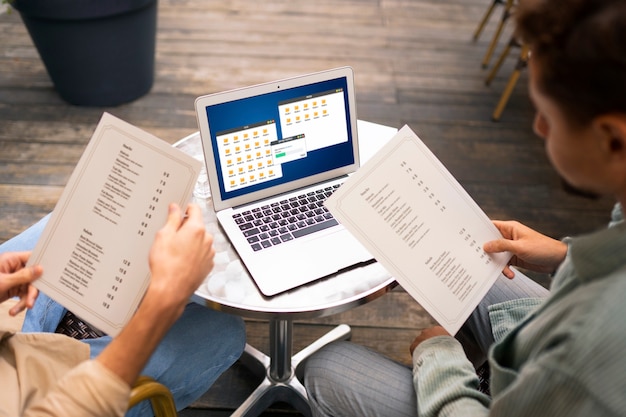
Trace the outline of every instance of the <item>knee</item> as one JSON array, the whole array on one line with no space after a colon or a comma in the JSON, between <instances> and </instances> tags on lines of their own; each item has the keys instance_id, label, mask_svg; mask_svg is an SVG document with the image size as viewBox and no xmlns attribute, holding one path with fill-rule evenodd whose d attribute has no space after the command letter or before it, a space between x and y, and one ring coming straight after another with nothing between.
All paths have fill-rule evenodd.
<instances>
[{"instance_id":1,"label":"knee","mask_svg":"<svg viewBox=\"0 0 626 417\"><path fill-rule=\"evenodd\" d=\"M223 325L226 333L222 337L224 350L231 352L235 360L243 353L246 343L246 328L244 320L240 317L228 314L221 313L220 321Z\"/></svg>"},{"instance_id":2,"label":"knee","mask_svg":"<svg viewBox=\"0 0 626 417\"><path fill-rule=\"evenodd\" d=\"M240 357L245 347L246 335L244 321L239 317L207 309L199 305L189 304L183 315L170 330L150 359L143 373L149 375L168 386L173 394L179 409L186 407L206 392L216 379Z\"/></svg>"},{"instance_id":3,"label":"knee","mask_svg":"<svg viewBox=\"0 0 626 417\"><path fill-rule=\"evenodd\" d=\"M195 304L191 304L187 306L186 313L193 317L195 332L195 341L205 346L210 346L210 356L214 358L217 356L221 357L228 362L228 366L240 357L245 347L246 341L246 329L244 320L241 317L208 309L205 307Z\"/></svg>"},{"instance_id":4,"label":"knee","mask_svg":"<svg viewBox=\"0 0 626 417\"><path fill-rule=\"evenodd\" d=\"M197 364L202 364L206 367L212 368L216 366L225 369L237 360L245 348L246 338L245 323L240 317L212 310L194 303L190 303L186 307L182 317L174 324L161 344L160 348L176 357L172 352L180 353L184 352L190 365Z\"/></svg>"},{"instance_id":5,"label":"knee","mask_svg":"<svg viewBox=\"0 0 626 417\"><path fill-rule=\"evenodd\" d=\"M313 392L315 392L319 386L324 386L328 390L331 385L344 386L347 382L350 366L350 353L352 345L350 342L335 342L326 346L307 359L305 366L304 374L305 386Z\"/></svg>"},{"instance_id":6,"label":"knee","mask_svg":"<svg viewBox=\"0 0 626 417\"><path fill-rule=\"evenodd\" d=\"M354 403L353 399L354 393L353 388L358 382L358 365L353 359L354 348L359 350L360 346L347 342L335 342L326 346L309 358L306 362L304 372L304 384L306 388L313 416L349 415L358 408L353 408Z\"/></svg>"}]
</instances>

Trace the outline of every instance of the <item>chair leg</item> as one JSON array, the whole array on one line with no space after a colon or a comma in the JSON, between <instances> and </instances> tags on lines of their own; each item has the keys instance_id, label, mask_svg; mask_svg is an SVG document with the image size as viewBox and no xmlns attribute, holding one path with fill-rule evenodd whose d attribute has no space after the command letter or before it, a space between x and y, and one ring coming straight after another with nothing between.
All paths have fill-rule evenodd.
<instances>
[{"instance_id":1,"label":"chair leg","mask_svg":"<svg viewBox=\"0 0 626 417\"><path fill-rule=\"evenodd\" d=\"M168 391L168 393L150 398L150 400L153 410L155 416L170 417L176 417L178 414L176 409L174 405L174 401L172 395Z\"/></svg>"},{"instance_id":2,"label":"chair leg","mask_svg":"<svg viewBox=\"0 0 626 417\"><path fill-rule=\"evenodd\" d=\"M504 109L521 74L521 70L526 67L530 52L528 45L522 45L520 54L518 61L514 70L510 77L497 105L492 115L492 120L495 121L499 120Z\"/></svg>"},{"instance_id":3,"label":"chair leg","mask_svg":"<svg viewBox=\"0 0 626 417\"><path fill-rule=\"evenodd\" d=\"M480 35L490 17L498 4L501 4L503 0L493 0L492 4L490 6L485 13L474 33L473 38L474 41L476 41Z\"/></svg>"},{"instance_id":4,"label":"chair leg","mask_svg":"<svg viewBox=\"0 0 626 417\"><path fill-rule=\"evenodd\" d=\"M145 399L149 400L152 406L153 412L156 417L173 417L177 416L174 400L172 395L168 388L149 377L145 376L140 376L131 391L131 394L129 402L129 409Z\"/></svg>"},{"instance_id":5,"label":"chair leg","mask_svg":"<svg viewBox=\"0 0 626 417\"><path fill-rule=\"evenodd\" d=\"M516 69L511 75L505 89L502 94L498 103L493 113L492 118L493 121L498 121L502 113L519 78L520 74L520 70Z\"/></svg>"},{"instance_id":6,"label":"chair leg","mask_svg":"<svg viewBox=\"0 0 626 417\"><path fill-rule=\"evenodd\" d=\"M482 67L486 68L497 45L498 41L507 21L511 14L512 9L514 5L514 0L506 0L505 7L500 21L497 26L496 30L485 55L482 62Z\"/></svg>"},{"instance_id":7,"label":"chair leg","mask_svg":"<svg viewBox=\"0 0 626 417\"><path fill-rule=\"evenodd\" d=\"M489 86L495 77L497 73L507 57L512 47L520 45L512 37L500 55L498 59L485 80L485 85Z\"/></svg>"}]
</instances>

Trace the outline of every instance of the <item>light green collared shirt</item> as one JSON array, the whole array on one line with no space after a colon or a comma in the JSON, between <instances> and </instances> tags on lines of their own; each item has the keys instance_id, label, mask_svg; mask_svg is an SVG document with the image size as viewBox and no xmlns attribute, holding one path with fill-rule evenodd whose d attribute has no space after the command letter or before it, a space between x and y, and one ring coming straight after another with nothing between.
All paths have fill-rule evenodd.
<instances>
[{"instance_id":1,"label":"light green collared shirt","mask_svg":"<svg viewBox=\"0 0 626 417\"><path fill-rule=\"evenodd\" d=\"M418 416L533 416L626 416L626 299L626 226L620 209L617 205L609 229L575 238L567 238L568 255L554 277L550 297L545 300L525 299L502 303L490 307L490 318L496 342L489 352L489 362L491 369L491 399L477 390L478 383L473 366L466 358L461 345L453 337L437 337L420 344L413 355L415 389L418 396Z\"/></svg>"}]
</instances>

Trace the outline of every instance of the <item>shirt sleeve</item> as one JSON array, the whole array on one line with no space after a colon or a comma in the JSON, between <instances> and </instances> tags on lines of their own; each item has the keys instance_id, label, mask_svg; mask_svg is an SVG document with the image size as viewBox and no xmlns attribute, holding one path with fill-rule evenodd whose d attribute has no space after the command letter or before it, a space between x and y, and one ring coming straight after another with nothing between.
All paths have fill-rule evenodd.
<instances>
[{"instance_id":1,"label":"shirt sleeve","mask_svg":"<svg viewBox=\"0 0 626 417\"><path fill-rule=\"evenodd\" d=\"M130 387L123 380L96 361L90 360L82 363L63 376L55 386L51 387L46 396L36 403L31 405L24 413L23 417L33 417L54 416L63 417L73 415L79 415L85 417L105 417L122 416L126 413L130 396Z\"/></svg>"},{"instance_id":2,"label":"shirt sleeve","mask_svg":"<svg viewBox=\"0 0 626 417\"><path fill-rule=\"evenodd\" d=\"M439 336L427 340L418 345L413 354L413 381L417 397L418 411L418 416L422 417L439 416L485 416L489 414L490 398L478 390L479 380L471 363L467 358L460 343L451 336Z\"/></svg>"}]
</instances>

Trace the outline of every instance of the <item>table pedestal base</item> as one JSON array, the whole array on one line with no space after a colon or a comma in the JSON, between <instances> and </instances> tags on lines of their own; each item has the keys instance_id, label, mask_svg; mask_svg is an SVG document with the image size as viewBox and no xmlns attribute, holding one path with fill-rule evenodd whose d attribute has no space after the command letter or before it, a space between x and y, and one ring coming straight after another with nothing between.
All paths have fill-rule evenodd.
<instances>
[{"instance_id":1,"label":"table pedestal base","mask_svg":"<svg viewBox=\"0 0 626 417\"><path fill-rule=\"evenodd\" d=\"M350 337L351 328L343 323L296 354L292 356L292 347L293 325L292 320L270 320L270 356L266 355L255 348L247 344L240 361L252 371L265 377L263 381L247 399L231 416L242 417L257 417L273 404L277 402L285 402L293 407L305 416L310 417L311 413L305 388L295 375L300 371L299 367L307 358L327 344L339 340L345 340Z\"/></svg>"}]
</instances>

